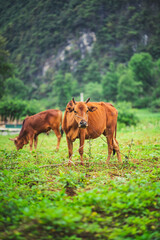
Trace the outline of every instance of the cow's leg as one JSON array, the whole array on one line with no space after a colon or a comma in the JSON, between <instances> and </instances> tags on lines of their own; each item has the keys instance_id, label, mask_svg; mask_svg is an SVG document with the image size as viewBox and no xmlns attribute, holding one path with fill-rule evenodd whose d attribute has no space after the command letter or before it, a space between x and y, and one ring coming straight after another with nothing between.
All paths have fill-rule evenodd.
<instances>
[{"instance_id":1,"label":"cow's leg","mask_svg":"<svg viewBox=\"0 0 160 240\"><path fill-rule=\"evenodd\" d=\"M66 137L67 142L68 146L69 159L68 166L71 166L72 161L73 147L73 143L70 139Z\"/></svg>"},{"instance_id":2,"label":"cow's leg","mask_svg":"<svg viewBox=\"0 0 160 240\"><path fill-rule=\"evenodd\" d=\"M34 138L34 146L36 150L37 147L38 139L38 135L35 135Z\"/></svg>"},{"instance_id":3,"label":"cow's leg","mask_svg":"<svg viewBox=\"0 0 160 240\"><path fill-rule=\"evenodd\" d=\"M83 158L83 150L85 139L85 130L83 129L81 129L80 134L80 144L79 151L81 163L81 165L84 165Z\"/></svg>"},{"instance_id":4,"label":"cow's leg","mask_svg":"<svg viewBox=\"0 0 160 240\"><path fill-rule=\"evenodd\" d=\"M113 149L113 136L107 136L108 150L108 156L106 162L106 164L108 164L110 160Z\"/></svg>"},{"instance_id":5,"label":"cow's leg","mask_svg":"<svg viewBox=\"0 0 160 240\"><path fill-rule=\"evenodd\" d=\"M114 139L113 137L113 147L117 154L117 156L119 163L122 163L121 154L120 156L120 151L119 147L118 142L115 137Z\"/></svg>"},{"instance_id":6,"label":"cow's leg","mask_svg":"<svg viewBox=\"0 0 160 240\"><path fill-rule=\"evenodd\" d=\"M32 151L32 148L34 136L32 133L32 136L31 134L29 138L30 142L29 145L30 143L30 151Z\"/></svg>"},{"instance_id":7,"label":"cow's leg","mask_svg":"<svg viewBox=\"0 0 160 240\"><path fill-rule=\"evenodd\" d=\"M57 137L57 145L56 150L59 150L59 147L61 138L61 134L59 130L59 128L53 130L55 133Z\"/></svg>"}]
</instances>

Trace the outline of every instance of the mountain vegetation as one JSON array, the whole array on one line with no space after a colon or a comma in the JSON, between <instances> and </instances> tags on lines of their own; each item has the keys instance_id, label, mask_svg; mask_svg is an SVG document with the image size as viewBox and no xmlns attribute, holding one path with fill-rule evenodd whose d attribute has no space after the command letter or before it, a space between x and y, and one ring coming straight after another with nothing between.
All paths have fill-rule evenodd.
<instances>
[{"instance_id":1,"label":"mountain vegetation","mask_svg":"<svg viewBox=\"0 0 160 240\"><path fill-rule=\"evenodd\" d=\"M5 50L0 52L0 58L3 58L0 68L1 91L0 96L2 101L6 101L6 98L22 99L29 101L34 99L41 103L41 110L48 108L61 107L63 110L73 95L79 101L79 94L83 91L85 98L90 97L94 101L106 101L119 102L124 101L131 102L132 106L140 108L149 107L156 111L160 108L160 47L159 43L160 35L160 2L157 0L129 0L64 0L34 0L23 1L17 0L1 0L0 13L0 30L1 34L0 41L0 47ZM7 74L10 68L12 62L14 69L11 74ZM6 64L7 70L3 64ZM10 55L7 59L8 52Z\"/></svg>"},{"instance_id":2,"label":"mountain vegetation","mask_svg":"<svg viewBox=\"0 0 160 240\"><path fill-rule=\"evenodd\" d=\"M49 136L40 133L38 150L29 151L27 144L22 150L17 151L14 144L9 139L12 135L0 136L0 240L28 240L33 239L80 240L84 239L101 240L156 240L160 239L160 176L159 162L160 158L160 65L160 0L26 0L1 0L0 10L0 117L3 121L24 119L27 115L31 115L48 108L57 108L64 110L67 103L73 96L77 102L81 92L86 100L89 96L92 101L110 101L118 110L118 118L117 137L123 161L122 165L117 163L116 156L112 156L110 163L106 165L107 150L106 140L103 135L96 139L85 141L84 154L84 166L79 165L79 141L75 141L72 166L68 168L68 149L65 137L62 138L59 151L55 150L56 137L52 132Z\"/></svg>"}]
</instances>

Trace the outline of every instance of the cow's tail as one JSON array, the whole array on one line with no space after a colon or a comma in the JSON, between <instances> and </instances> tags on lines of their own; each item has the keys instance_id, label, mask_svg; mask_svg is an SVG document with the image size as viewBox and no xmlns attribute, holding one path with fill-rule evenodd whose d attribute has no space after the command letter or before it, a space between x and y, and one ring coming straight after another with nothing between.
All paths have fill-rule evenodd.
<instances>
[{"instance_id":1,"label":"cow's tail","mask_svg":"<svg viewBox=\"0 0 160 240\"><path fill-rule=\"evenodd\" d=\"M61 135L62 137L64 132L62 128L62 127L60 129Z\"/></svg>"},{"instance_id":2,"label":"cow's tail","mask_svg":"<svg viewBox=\"0 0 160 240\"><path fill-rule=\"evenodd\" d=\"M115 129L115 140L116 138L117 126L117 122L116 124ZM113 149L113 154L114 156L116 152L114 148Z\"/></svg>"},{"instance_id":3,"label":"cow's tail","mask_svg":"<svg viewBox=\"0 0 160 240\"><path fill-rule=\"evenodd\" d=\"M64 132L64 130L63 132L62 125L62 112L60 110L60 126L61 124L60 131L62 137Z\"/></svg>"},{"instance_id":4,"label":"cow's tail","mask_svg":"<svg viewBox=\"0 0 160 240\"><path fill-rule=\"evenodd\" d=\"M116 137L117 128L117 124L116 122L115 131L115 139Z\"/></svg>"},{"instance_id":5,"label":"cow's tail","mask_svg":"<svg viewBox=\"0 0 160 240\"><path fill-rule=\"evenodd\" d=\"M114 156L116 152L114 148L113 151L113 156Z\"/></svg>"}]
</instances>

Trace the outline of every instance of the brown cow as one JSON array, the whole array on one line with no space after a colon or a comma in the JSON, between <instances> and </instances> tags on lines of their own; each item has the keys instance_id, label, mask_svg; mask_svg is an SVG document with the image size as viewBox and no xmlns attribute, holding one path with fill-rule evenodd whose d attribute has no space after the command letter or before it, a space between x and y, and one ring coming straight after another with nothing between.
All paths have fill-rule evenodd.
<instances>
[{"instance_id":1,"label":"brown cow","mask_svg":"<svg viewBox=\"0 0 160 240\"><path fill-rule=\"evenodd\" d=\"M62 128L65 132L68 146L69 156L69 161L68 165L71 165L71 161L73 152L73 143L77 137L80 139L80 143L79 152L81 160L81 164L84 165L83 160L83 148L85 139L93 139L98 137L102 134L106 137L108 145L108 154L107 163L108 165L111 155L112 151L117 153L118 162L122 163L118 142L116 139L116 135L117 121L118 113L116 109L113 105L109 103L99 102L100 103L94 102L89 102L90 98L87 99L86 102L75 102L74 98L67 104L62 124Z\"/></svg>"},{"instance_id":2,"label":"brown cow","mask_svg":"<svg viewBox=\"0 0 160 240\"><path fill-rule=\"evenodd\" d=\"M30 143L30 149L32 152L33 138L34 140L34 144L36 150L38 139L38 135L41 133L46 133L50 130L52 129L55 133L57 137L57 146L56 148L58 151L59 147L61 138L61 134L59 129L62 122L62 112L59 110L50 109L25 118L25 119L23 122L22 128L18 137L9 140L15 141L14 142L17 148L17 150L22 149L24 145L28 144L29 141Z\"/></svg>"}]
</instances>

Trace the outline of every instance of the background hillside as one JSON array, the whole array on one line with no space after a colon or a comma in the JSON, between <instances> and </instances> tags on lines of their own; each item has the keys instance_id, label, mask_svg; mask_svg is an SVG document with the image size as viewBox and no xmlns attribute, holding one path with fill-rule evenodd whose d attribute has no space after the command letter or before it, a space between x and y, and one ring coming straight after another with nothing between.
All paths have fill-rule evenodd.
<instances>
[{"instance_id":1,"label":"background hillside","mask_svg":"<svg viewBox=\"0 0 160 240\"><path fill-rule=\"evenodd\" d=\"M1 95L2 99L14 98L30 100L36 99L42 102L43 108L59 107L64 108L67 102L74 95L78 100L80 92L84 92L85 98L90 96L92 100L97 101L103 100L108 101L130 101L134 107L152 107L157 110L160 106L160 46L159 42L160 36L160 2L157 0L148 1L142 0L84 0L62 0L58 1L52 0L30 0L26 1L16 0L1 0L0 11L0 31L2 36L1 45L10 52L9 60L14 66L11 76L4 76L1 72L1 80L4 86Z\"/></svg>"}]
</instances>

